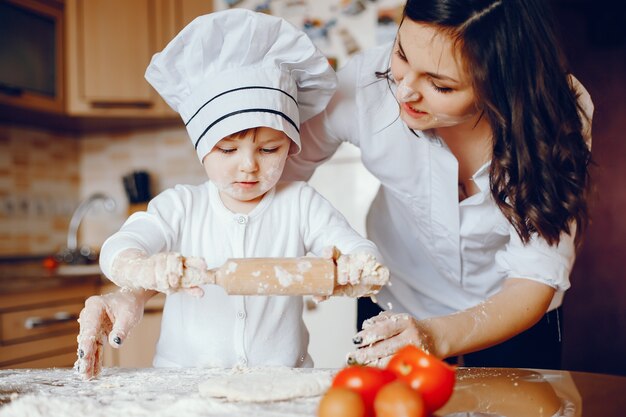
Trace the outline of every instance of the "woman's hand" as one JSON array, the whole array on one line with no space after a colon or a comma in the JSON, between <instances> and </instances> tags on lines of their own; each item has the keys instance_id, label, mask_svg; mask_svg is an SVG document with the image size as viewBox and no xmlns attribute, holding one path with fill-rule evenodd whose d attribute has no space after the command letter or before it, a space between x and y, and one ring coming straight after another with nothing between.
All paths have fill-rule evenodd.
<instances>
[{"instance_id":1,"label":"woman's hand","mask_svg":"<svg viewBox=\"0 0 626 417\"><path fill-rule=\"evenodd\" d=\"M91 379L99 375L102 365L102 352L103 346L107 339L111 347L118 348L128 336L130 332L142 318L145 302L156 292L119 290L115 292L99 296L93 296L87 299L84 307L79 316L80 330L78 337L78 359L75 363L74 367L83 379Z\"/></svg>"},{"instance_id":2,"label":"woman's hand","mask_svg":"<svg viewBox=\"0 0 626 417\"><path fill-rule=\"evenodd\" d=\"M546 312L555 291L551 286L531 280L519 278L510 278L505 281L500 291L481 303L469 309L444 316L434 317L422 320L418 320L406 314L396 314L385 312L365 322L362 331L356 334L354 341L357 346L357 350L348 355L348 359L360 363L378 363L383 362L401 347L409 343L413 344L439 358L455 356L480 350L500 343L526 330L536 324Z\"/></svg>"},{"instance_id":3,"label":"woman's hand","mask_svg":"<svg viewBox=\"0 0 626 417\"><path fill-rule=\"evenodd\" d=\"M399 349L408 344L418 346L423 350L437 356L434 350L435 345L432 335L425 322L418 321L408 314L397 314L387 311L363 322L363 329L354 336L353 341L358 349L348 355L348 363L371 364L384 366Z\"/></svg>"},{"instance_id":4,"label":"woman's hand","mask_svg":"<svg viewBox=\"0 0 626 417\"><path fill-rule=\"evenodd\" d=\"M112 265L111 280L123 288L154 290L165 293L170 293L178 291L184 291L196 296L203 296L203 291L199 286L206 283L212 282L206 263L203 258L195 257L185 257L176 252L163 252L148 256L145 252L135 249L128 249L117 255Z\"/></svg>"}]
</instances>

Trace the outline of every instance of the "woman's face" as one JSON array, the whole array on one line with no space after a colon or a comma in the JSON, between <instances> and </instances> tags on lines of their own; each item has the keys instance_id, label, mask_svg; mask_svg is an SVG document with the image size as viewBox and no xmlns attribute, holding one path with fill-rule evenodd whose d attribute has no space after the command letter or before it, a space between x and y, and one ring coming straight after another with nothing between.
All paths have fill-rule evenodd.
<instances>
[{"instance_id":1,"label":"woman's face","mask_svg":"<svg viewBox=\"0 0 626 417\"><path fill-rule=\"evenodd\" d=\"M406 17L399 29L391 60L391 72L398 88L397 97L401 107L401 118L411 128L417 130L434 129L458 125L467 122L475 123L479 115L475 103L475 96L469 77L463 67L460 54L455 47L454 40L450 35L432 26L414 22Z\"/></svg>"}]
</instances>

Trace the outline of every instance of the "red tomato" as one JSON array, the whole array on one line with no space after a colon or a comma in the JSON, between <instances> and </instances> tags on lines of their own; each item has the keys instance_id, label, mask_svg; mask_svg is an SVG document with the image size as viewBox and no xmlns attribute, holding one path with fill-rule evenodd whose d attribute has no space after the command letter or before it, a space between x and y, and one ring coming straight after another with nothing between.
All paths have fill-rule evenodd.
<instances>
[{"instance_id":1,"label":"red tomato","mask_svg":"<svg viewBox=\"0 0 626 417\"><path fill-rule=\"evenodd\" d=\"M373 406L375 397L378 392L383 386L397 378L394 372L388 370L366 366L355 365L344 368L337 373L333 380L332 387L344 387L360 394L365 406L366 412L366 416L374 416L374 410Z\"/></svg>"},{"instance_id":2,"label":"red tomato","mask_svg":"<svg viewBox=\"0 0 626 417\"><path fill-rule=\"evenodd\" d=\"M452 394L455 381L455 369L448 364L412 345L407 345L396 353L391 359L386 369L393 371L397 375L399 379L406 382L412 388L421 394L427 411L431 413L442 407L448 400Z\"/></svg>"}]
</instances>

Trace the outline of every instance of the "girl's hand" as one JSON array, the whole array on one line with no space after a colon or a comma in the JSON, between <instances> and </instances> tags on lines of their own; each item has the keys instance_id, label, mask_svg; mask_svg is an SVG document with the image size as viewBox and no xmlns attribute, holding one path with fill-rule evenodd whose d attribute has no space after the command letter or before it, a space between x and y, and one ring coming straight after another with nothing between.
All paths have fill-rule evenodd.
<instances>
[{"instance_id":1,"label":"girl's hand","mask_svg":"<svg viewBox=\"0 0 626 417\"><path fill-rule=\"evenodd\" d=\"M120 253L114 260L110 279L122 288L143 289L154 290L165 293L170 293L178 291L184 291L196 296L203 296L203 291L199 286L212 280L208 272L206 263L203 258L195 257L185 257L175 252L163 252L148 256L145 252L135 249L129 249Z\"/></svg>"},{"instance_id":2,"label":"girl's hand","mask_svg":"<svg viewBox=\"0 0 626 417\"><path fill-rule=\"evenodd\" d=\"M130 332L142 318L145 302L148 296L147 292L141 291L134 292L132 291L122 290L99 296L93 296L87 299L84 307L79 316L80 330L78 337L78 358L74 365L77 372L85 379L91 379L99 375L102 367L102 352L103 346L107 339L110 345L115 348L119 348Z\"/></svg>"},{"instance_id":3,"label":"girl's hand","mask_svg":"<svg viewBox=\"0 0 626 417\"><path fill-rule=\"evenodd\" d=\"M387 284L389 277L389 272L387 268L379 263L374 256L368 253L342 254L338 248L332 246L324 249L321 256L327 259L333 259L336 265L336 278L335 287L332 295L337 296L343 296L356 297L371 296L377 293L383 285ZM313 297L314 301L321 302L329 297Z\"/></svg>"},{"instance_id":4,"label":"girl's hand","mask_svg":"<svg viewBox=\"0 0 626 417\"><path fill-rule=\"evenodd\" d=\"M358 349L348 355L348 363L371 364L384 367L389 360L399 349L408 344L412 344L419 347L423 350L435 355L433 338L424 323L418 321L408 314L396 314L386 311L363 322L363 329L354 336L353 341Z\"/></svg>"}]
</instances>

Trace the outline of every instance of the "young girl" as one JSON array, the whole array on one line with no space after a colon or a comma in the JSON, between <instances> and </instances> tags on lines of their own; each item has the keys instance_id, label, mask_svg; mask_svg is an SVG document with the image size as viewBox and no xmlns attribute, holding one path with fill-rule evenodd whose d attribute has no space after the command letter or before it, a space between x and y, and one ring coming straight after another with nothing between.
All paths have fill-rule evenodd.
<instances>
[{"instance_id":1,"label":"young girl","mask_svg":"<svg viewBox=\"0 0 626 417\"><path fill-rule=\"evenodd\" d=\"M299 122L321 111L335 88L335 76L327 61L304 34L281 19L244 10L232 10L199 17L187 27L160 53L154 56L145 77L174 109L180 113L210 181L197 186L181 185L163 192L151 201L146 212L135 213L102 246L100 264L104 274L121 287L134 289L89 299L80 315L79 356L76 366L86 379L97 375L100 369L100 350L105 336L117 348L141 317L145 301L158 291L168 292L154 366L168 367L256 365L313 366L307 351L308 333L302 319L303 301L300 296L228 296L220 286L208 285L186 288L185 282L201 282L208 269L220 266L230 258L257 257L300 257L310 253L337 259L338 282L353 290L366 281L384 285L389 274L378 262L376 246L356 233L329 203L304 182L278 184L286 159L300 149Z\"/></svg>"},{"instance_id":2,"label":"young girl","mask_svg":"<svg viewBox=\"0 0 626 417\"><path fill-rule=\"evenodd\" d=\"M390 310L366 322L354 339L357 347L351 359L366 363L385 359L406 343L418 344L441 358L464 355L465 365L560 368L560 307L575 257L575 248L588 220L587 205L589 150L587 141L592 106L586 91L569 75L558 48L544 0L408 0L395 42L354 57L339 73L339 89L324 112L303 125L303 152L287 162L285 179L305 179L346 140L361 148L363 163L382 183L368 215L368 235L378 246L392 273L392 285L383 289L376 299L382 308ZM359 300L359 315L365 314L366 302Z\"/></svg>"}]
</instances>

